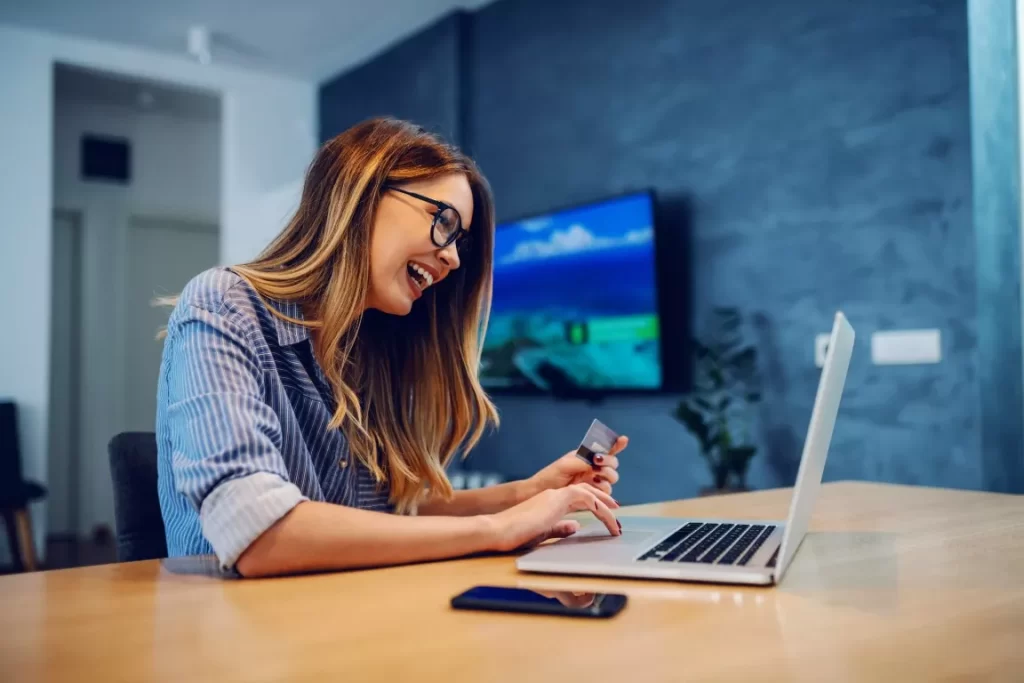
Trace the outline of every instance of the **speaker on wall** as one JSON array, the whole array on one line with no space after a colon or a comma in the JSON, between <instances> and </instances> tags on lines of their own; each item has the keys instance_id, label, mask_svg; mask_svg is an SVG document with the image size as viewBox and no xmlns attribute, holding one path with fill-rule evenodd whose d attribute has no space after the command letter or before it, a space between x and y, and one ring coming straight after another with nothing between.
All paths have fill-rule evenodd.
<instances>
[{"instance_id":1,"label":"speaker on wall","mask_svg":"<svg viewBox=\"0 0 1024 683\"><path fill-rule=\"evenodd\" d=\"M94 180L114 182L126 184L130 181L131 169L131 148L129 139L115 138L86 134L81 137L81 175L84 180Z\"/></svg>"}]
</instances>

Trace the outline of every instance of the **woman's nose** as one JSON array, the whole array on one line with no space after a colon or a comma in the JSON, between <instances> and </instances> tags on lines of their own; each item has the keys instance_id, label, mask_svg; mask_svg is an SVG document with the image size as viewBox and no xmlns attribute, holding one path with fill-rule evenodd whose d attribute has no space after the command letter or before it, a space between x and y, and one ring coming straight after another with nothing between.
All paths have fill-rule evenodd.
<instances>
[{"instance_id":1,"label":"woman's nose","mask_svg":"<svg viewBox=\"0 0 1024 683\"><path fill-rule=\"evenodd\" d=\"M439 251L439 258L442 263L451 270L456 270L461 264L456 245L454 243L445 247Z\"/></svg>"}]
</instances>

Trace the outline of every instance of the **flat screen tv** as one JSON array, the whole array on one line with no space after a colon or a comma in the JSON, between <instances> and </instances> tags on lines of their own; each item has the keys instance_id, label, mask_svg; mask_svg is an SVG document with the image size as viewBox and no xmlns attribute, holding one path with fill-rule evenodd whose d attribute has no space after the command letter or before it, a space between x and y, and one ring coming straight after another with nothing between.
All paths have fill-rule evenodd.
<instances>
[{"instance_id":1,"label":"flat screen tv","mask_svg":"<svg viewBox=\"0 0 1024 683\"><path fill-rule=\"evenodd\" d=\"M664 387L661 322L657 278L653 195L649 191L622 196L502 224L496 230L494 258L494 287L490 321L484 345L480 379L489 392L537 392L582 396L605 393L658 391Z\"/></svg>"}]
</instances>

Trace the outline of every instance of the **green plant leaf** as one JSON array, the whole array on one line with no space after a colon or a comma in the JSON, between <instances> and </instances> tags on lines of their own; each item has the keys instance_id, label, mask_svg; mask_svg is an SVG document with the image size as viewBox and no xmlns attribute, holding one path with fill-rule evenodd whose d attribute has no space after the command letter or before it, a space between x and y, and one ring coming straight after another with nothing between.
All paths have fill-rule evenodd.
<instances>
[{"instance_id":1,"label":"green plant leaf","mask_svg":"<svg viewBox=\"0 0 1024 683\"><path fill-rule=\"evenodd\" d=\"M719 400L718 405L718 411L724 411L731 405L732 401L731 396L724 396Z\"/></svg>"},{"instance_id":2,"label":"green plant leaf","mask_svg":"<svg viewBox=\"0 0 1024 683\"><path fill-rule=\"evenodd\" d=\"M705 411L712 411L713 407L707 399L702 396L697 396L694 400L697 406Z\"/></svg>"},{"instance_id":3,"label":"green plant leaf","mask_svg":"<svg viewBox=\"0 0 1024 683\"><path fill-rule=\"evenodd\" d=\"M676 419L684 425L697 439L700 442L702 450L706 450L710 442L709 435L709 427L701 413L693 408L690 404L684 401L678 405L675 415Z\"/></svg>"}]
</instances>

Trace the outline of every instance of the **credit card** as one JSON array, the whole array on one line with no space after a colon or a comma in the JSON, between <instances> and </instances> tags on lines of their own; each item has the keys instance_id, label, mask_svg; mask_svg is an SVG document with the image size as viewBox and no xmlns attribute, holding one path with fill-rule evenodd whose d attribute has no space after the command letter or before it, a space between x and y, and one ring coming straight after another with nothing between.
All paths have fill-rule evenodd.
<instances>
[{"instance_id":1,"label":"credit card","mask_svg":"<svg viewBox=\"0 0 1024 683\"><path fill-rule=\"evenodd\" d=\"M594 462L593 458L598 453L603 454L608 453L618 437L614 431L598 420L594 419L580 445L577 450L576 455L593 466Z\"/></svg>"}]
</instances>

